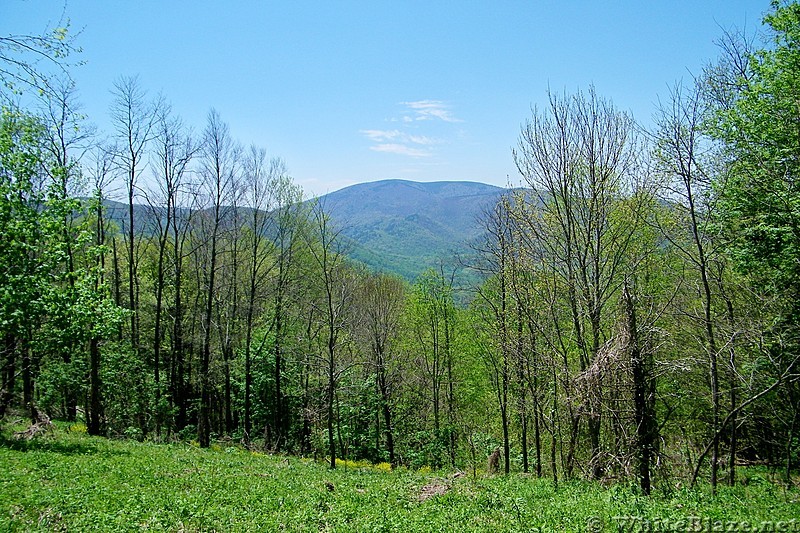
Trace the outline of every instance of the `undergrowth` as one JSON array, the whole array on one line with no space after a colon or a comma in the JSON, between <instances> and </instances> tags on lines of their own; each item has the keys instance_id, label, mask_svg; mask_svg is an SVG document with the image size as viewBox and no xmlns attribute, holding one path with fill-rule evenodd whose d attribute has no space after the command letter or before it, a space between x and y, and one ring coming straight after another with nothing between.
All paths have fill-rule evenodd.
<instances>
[{"instance_id":1,"label":"undergrowth","mask_svg":"<svg viewBox=\"0 0 800 533\"><path fill-rule=\"evenodd\" d=\"M520 474L487 477L412 470L352 461L338 461L336 471L310 460L249 451L230 444L218 444L206 450L187 444L157 444L89 437L84 427L58 424L53 432L30 441L14 440L11 428L0 432L0 530L7 531L396 531L587 531L648 530L696 518L710 527L717 521L758 524L800 517L799 491L778 486L757 471L746 472L747 485L721 488L713 498L708 487L663 489L651 497L643 497L633 486L617 485L608 488L587 481L572 481L554 486L551 481Z\"/></svg>"}]
</instances>

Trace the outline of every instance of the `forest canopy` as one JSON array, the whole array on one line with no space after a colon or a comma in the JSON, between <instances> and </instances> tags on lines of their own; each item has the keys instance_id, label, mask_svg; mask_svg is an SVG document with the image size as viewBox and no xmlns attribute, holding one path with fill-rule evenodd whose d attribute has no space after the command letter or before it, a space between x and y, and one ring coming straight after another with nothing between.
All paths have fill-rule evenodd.
<instances>
[{"instance_id":1,"label":"forest canopy","mask_svg":"<svg viewBox=\"0 0 800 533\"><path fill-rule=\"evenodd\" d=\"M79 91L69 74L80 52L67 26L41 36L0 36L0 75L3 81L0 126L0 416L20 412L42 427L52 418L85 422L89 434L138 439L196 441L202 448L222 439L277 452L327 458L332 469L341 457L417 467L474 468L493 452L498 468L552 478L635 479L644 492L675 479L735 484L741 464L766 464L791 478L800 464L800 220L798 102L800 98L800 4L775 1L763 24L769 38L757 43L734 31L720 36L720 56L693 79L676 83L657 107L652 125L644 126L591 87L572 93L554 93L525 120L512 155L525 188L510 190L482 216L483 238L471 244L474 254L460 265L444 260L411 282L385 272L374 272L348 257L348 241L322 201L307 201L282 159L259 146L241 144L218 111L209 111L202 132L190 129L162 96L155 96L134 77L117 78L108 132L94 131L80 112ZM472 271L469 301L457 297L456 269Z\"/></svg>"}]
</instances>

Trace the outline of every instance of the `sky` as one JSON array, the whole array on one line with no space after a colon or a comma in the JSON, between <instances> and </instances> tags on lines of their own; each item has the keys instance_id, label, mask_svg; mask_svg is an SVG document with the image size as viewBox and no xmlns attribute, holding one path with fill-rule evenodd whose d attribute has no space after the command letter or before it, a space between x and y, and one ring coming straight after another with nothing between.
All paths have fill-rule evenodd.
<instances>
[{"instance_id":1,"label":"sky","mask_svg":"<svg viewBox=\"0 0 800 533\"><path fill-rule=\"evenodd\" d=\"M647 125L672 85L681 80L688 81L719 54L715 42L727 30L738 28L752 34L759 31L769 0L671 0L385 1L83 0L0 0L0 35L38 34L69 21L84 63L73 71L84 113L100 132L111 130L109 115L114 81L134 75L151 96L162 94L185 123L202 132L209 110L216 108L236 139L246 146L255 145L284 160L293 178L312 197L358 183L392 178L420 181L467 180L503 186L521 183L511 155L522 126L533 110L546 105L548 92L571 94L594 86L597 93Z\"/></svg>"}]
</instances>

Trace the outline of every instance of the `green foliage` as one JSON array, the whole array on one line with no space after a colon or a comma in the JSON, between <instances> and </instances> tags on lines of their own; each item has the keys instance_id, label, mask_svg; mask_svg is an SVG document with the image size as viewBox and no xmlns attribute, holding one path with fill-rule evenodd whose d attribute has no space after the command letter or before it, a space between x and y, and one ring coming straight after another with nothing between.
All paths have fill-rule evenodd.
<instances>
[{"instance_id":1,"label":"green foliage","mask_svg":"<svg viewBox=\"0 0 800 533\"><path fill-rule=\"evenodd\" d=\"M33 89L40 94L50 94L53 90L53 70L56 76L66 74L67 61L70 55L82 51L75 45L74 34L70 34L70 21L61 19L57 26L39 35L18 35L0 36L0 89L5 89L15 95L21 95L28 89Z\"/></svg>"},{"instance_id":2,"label":"green foliage","mask_svg":"<svg viewBox=\"0 0 800 533\"><path fill-rule=\"evenodd\" d=\"M6 108L0 111L0 203L0 288L0 326L4 332L20 332L41 313L40 294L42 281L41 276L31 275L46 269L44 261L37 258L44 247L39 222L39 206L45 200L42 191L36 188L42 158L41 143L42 127L34 118Z\"/></svg>"},{"instance_id":3,"label":"green foliage","mask_svg":"<svg viewBox=\"0 0 800 533\"><path fill-rule=\"evenodd\" d=\"M760 50L749 58L750 71L746 80L741 80L741 90L734 97L732 106L719 110L711 127L711 132L725 143L730 153L732 167L726 181L718 185L723 193L723 218L733 239L734 255L743 270L760 278L768 290L790 290L793 296L798 295L797 281L800 277L800 232L800 192L798 178L800 170L797 148L800 144L800 132L796 126L797 103L800 98L800 5L793 2L784 4L773 2L774 11L765 17L765 22L772 32L773 42L771 47Z\"/></svg>"},{"instance_id":4,"label":"green foliage","mask_svg":"<svg viewBox=\"0 0 800 533\"><path fill-rule=\"evenodd\" d=\"M530 188L502 201L487 224L470 274L449 270L442 258L467 238L479 239L473 214L504 191L481 184L382 182L338 192L350 228L333 228L337 214L304 204L282 165L255 148L245 160L232 147L223 200L217 180L217 210L203 208L203 162L191 159L198 148L186 130L159 113L157 126L135 101L116 109L156 133L158 148L141 143L140 163L153 156L151 167L129 165L131 202L140 199L137 179L152 206L116 205L103 196L116 172L106 153L97 170L52 147L58 126L16 109L3 109L0 124L0 394L3 412L20 407L82 422L65 436L23 444L6 437L0 443L0 503L8 504L10 526L19 529L244 529L469 530L582 529L592 515L611 525L612 513L675 518L687 512L716 516L767 516L737 504L739 496L757 498L783 509L760 476L711 500L706 492L675 489L673 480L685 478L726 415L737 413L720 438L720 456L766 462L790 479L799 464L800 393L796 378L800 284L800 204L797 118L800 9L795 3L777 4L766 20L776 37L772 46L751 56L747 79L738 80L729 105L713 116L713 132L728 151L688 157L689 167L700 163L702 187L685 193L675 186L686 162L681 141L700 133L699 123L662 123L654 151L659 173L669 176L662 202L656 201L633 120L594 93L552 96L550 106L522 131L531 143L516 161ZM649 372L645 390L661 434L653 452L657 498L645 501L628 484L636 465L631 362L642 351ZM506 446L512 473L533 466L555 483L514 475L503 478L446 479L427 475L442 465L482 472L486 455ZM198 430L220 441L207 453L190 446L155 446L87 439L82 432L140 440L195 439ZM232 443L296 454L335 456L333 473L308 462L248 453ZM89 209L70 195L85 172L97 186ZM352 258L417 279L409 291L398 279L370 274ZM741 272L732 273L716 225L720 220ZM45 49L58 59L68 34L58 29ZM616 480L611 490L575 480L587 476ZM744 409L736 408L780 379L786 380ZM622 306L622 288L630 289L635 304ZM425 486L442 494L420 501ZM724 216L715 220L717 194Z\"/></svg>"},{"instance_id":5,"label":"green foliage","mask_svg":"<svg viewBox=\"0 0 800 533\"><path fill-rule=\"evenodd\" d=\"M96 253L91 243L92 236L85 221L74 220L80 202L66 196L54 178L67 172L44 150L46 130L41 121L19 110L3 108L0 120L0 288L0 334L8 345L14 344L26 355L29 350L37 364L23 368L24 378L32 388L36 370L41 370L38 395L44 407L66 416L75 416L55 408L62 405L69 411L75 411L77 399L87 390L88 359L85 344L90 338L101 339L111 336L124 316L109 300L106 288L101 281L102 273L94 260ZM6 365L14 369L16 355L13 350L5 353Z\"/></svg>"},{"instance_id":6,"label":"green foliage","mask_svg":"<svg viewBox=\"0 0 800 533\"><path fill-rule=\"evenodd\" d=\"M644 498L628 485L617 485L607 489L596 483L578 481L562 484L555 491L551 482L520 475L470 478L404 469L388 470L380 465L350 462L334 471L311 461L249 452L231 445L214 446L209 451L182 444L169 445L109 440L87 436L82 425L60 425L53 435L28 442L13 440L8 427L0 438L0 506L6 511L0 515L0 529L11 531L94 530L139 531L143 529L162 530L312 531L325 530L348 531L585 531L589 520L598 520L608 530L616 530L615 517L630 516L632 520L680 520L695 516L703 519L754 522L795 519L798 492L778 490L761 470L747 471L748 485L723 489L713 498L705 487L692 491L681 488L665 490L651 498Z\"/></svg>"},{"instance_id":7,"label":"green foliage","mask_svg":"<svg viewBox=\"0 0 800 533\"><path fill-rule=\"evenodd\" d=\"M121 342L110 342L104 345L104 362L102 366L101 379L105 389L105 412L108 422L108 431L110 435L142 439L141 427L147 427L146 422L139 418L142 413L147 413L154 399L154 385L151 375L127 343Z\"/></svg>"}]
</instances>

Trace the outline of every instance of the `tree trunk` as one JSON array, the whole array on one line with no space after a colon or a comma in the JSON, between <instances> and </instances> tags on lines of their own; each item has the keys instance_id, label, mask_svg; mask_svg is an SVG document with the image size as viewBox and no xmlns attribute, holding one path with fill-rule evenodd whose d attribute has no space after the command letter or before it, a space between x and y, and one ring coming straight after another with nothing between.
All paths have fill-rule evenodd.
<instances>
[{"instance_id":1,"label":"tree trunk","mask_svg":"<svg viewBox=\"0 0 800 533\"><path fill-rule=\"evenodd\" d=\"M525 368L525 361L523 340L524 326L522 319L522 313L517 299L516 315L517 319L517 327L516 331L517 339L516 359L515 360L518 394L517 405L520 422L521 442L523 465L523 473L529 473L528 435L527 388L525 382L526 377Z\"/></svg>"},{"instance_id":2,"label":"tree trunk","mask_svg":"<svg viewBox=\"0 0 800 533\"><path fill-rule=\"evenodd\" d=\"M554 487L558 488L557 455L557 425L556 423L558 414L557 391L557 381L556 379L555 364L553 370L553 394L552 403L550 411L550 421L549 425L551 437L550 458L551 471L553 479Z\"/></svg>"},{"instance_id":3,"label":"tree trunk","mask_svg":"<svg viewBox=\"0 0 800 533\"><path fill-rule=\"evenodd\" d=\"M103 433L102 422L103 415L102 398L102 387L99 370L100 370L101 358L99 346L99 339L93 336L90 340L89 346L90 358L90 370L89 415L87 421L87 434L98 436Z\"/></svg>"},{"instance_id":4,"label":"tree trunk","mask_svg":"<svg viewBox=\"0 0 800 533\"><path fill-rule=\"evenodd\" d=\"M231 373L230 369L233 353L232 347L229 346L224 348L224 375L225 384L224 397L224 414L225 432L228 436L233 432L234 426L234 422L232 406L232 390Z\"/></svg>"},{"instance_id":5,"label":"tree trunk","mask_svg":"<svg viewBox=\"0 0 800 533\"><path fill-rule=\"evenodd\" d=\"M501 416L502 420L504 461L504 474L510 474L510 444L509 423L508 416L507 397L504 400L504 404L501 409ZM507 390L502 394L507 395Z\"/></svg>"},{"instance_id":6,"label":"tree trunk","mask_svg":"<svg viewBox=\"0 0 800 533\"><path fill-rule=\"evenodd\" d=\"M785 483L790 484L791 482L791 474L793 465L792 456L794 438L798 423L798 408L796 401L792 401L790 393L790 399L793 409L793 414L787 437L786 448Z\"/></svg>"},{"instance_id":7,"label":"tree trunk","mask_svg":"<svg viewBox=\"0 0 800 533\"><path fill-rule=\"evenodd\" d=\"M114 301L116 306L120 308L123 307L121 299L121 275L119 265L119 257L116 238L111 238L112 250L112 263L114 274ZM122 321L120 321L120 325L118 333L118 338L121 342L123 335L123 330Z\"/></svg>"},{"instance_id":8,"label":"tree trunk","mask_svg":"<svg viewBox=\"0 0 800 533\"><path fill-rule=\"evenodd\" d=\"M2 383L0 386L0 420L4 417L7 409L13 400L16 384L16 339L10 334L6 334L4 342L4 347L5 361L3 367Z\"/></svg>"},{"instance_id":9,"label":"tree trunk","mask_svg":"<svg viewBox=\"0 0 800 533\"><path fill-rule=\"evenodd\" d=\"M248 304L248 310L246 320L245 345L245 379L244 402L244 435L245 443L250 444L250 436L252 429L251 410L252 368L252 357L251 353L254 307L252 296L254 288L251 282L251 295Z\"/></svg>"},{"instance_id":10,"label":"tree trunk","mask_svg":"<svg viewBox=\"0 0 800 533\"><path fill-rule=\"evenodd\" d=\"M330 460L330 469L336 469L336 443L333 429L334 415L334 403L335 381L334 365L335 361L334 357L335 351L335 338L331 332L328 344L328 366L327 408L327 418L328 444Z\"/></svg>"},{"instance_id":11,"label":"tree trunk","mask_svg":"<svg viewBox=\"0 0 800 533\"><path fill-rule=\"evenodd\" d=\"M136 292L137 276L136 261L134 243L135 236L134 219L134 191L135 169L135 162L129 178L128 199L129 203L128 208L127 256L128 262L128 280L129 304L128 308L131 312L130 317L130 340L131 346L137 357L139 354L139 343L137 297Z\"/></svg>"},{"instance_id":12,"label":"tree trunk","mask_svg":"<svg viewBox=\"0 0 800 533\"><path fill-rule=\"evenodd\" d=\"M275 339L274 354L275 362L274 377L275 381L274 402L274 425L276 434L275 441L275 449L280 450L284 439L285 431L285 419L282 384L283 365L282 354L283 316L282 287L279 286L276 297L275 320ZM278 284L282 284L281 279Z\"/></svg>"},{"instance_id":13,"label":"tree trunk","mask_svg":"<svg viewBox=\"0 0 800 533\"><path fill-rule=\"evenodd\" d=\"M104 430L102 422L103 418L102 385L100 379L101 354L99 345L100 340L93 334L89 342L90 381L89 386L89 409L87 419L87 432L91 435L100 436ZM95 244L99 247L104 246L106 240L102 189L98 186L96 211ZM99 291L105 264L105 253L101 252L97 259L97 265L100 270L95 276L94 285L95 292Z\"/></svg>"},{"instance_id":14,"label":"tree trunk","mask_svg":"<svg viewBox=\"0 0 800 533\"><path fill-rule=\"evenodd\" d=\"M201 359L200 377L201 389L201 397L198 426L198 440L201 447L210 447L211 421L211 387L209 371L210 367L211 335L215 281L217 253L216 246L216 226L211 239L210 261L208 277L205 312L203 325L204 331L203 349Z\"/></svg>"},{"instance_id":15,"label":"tree trunk","mask_svg":"<svg viewBox=\"0 0 800 533\"><path fill-rule=\"evenodd\" d=\"M391 412L385 392L382 391L383 397L382 396L381 406L384 422L384 432L386 439L386 446L389 457L389 461L393 468L397 466L395 454L394 441Z\"/></svg>"},{"instance_id":16,"label":"tree trunk","mask_svg":"<svg viewBox=\"0 0 800 533\"><path fill-rule=\"evenodd\" d=\"M645 495L651 495L651 465L655 436L656 421L655 414L651 409L650 394L651 396L650 384L653 377L647 360L649 356L642 351L638 335L635 305L626 281L623 287L623 296L626 320L626 328L628 335L628 351L632 368L634 392L634 408L637 431L637 444L638 466L640 486Z\"/></svg>"},{"instance_id":17,"label":"tree trunk","mask_svg":"<svg viewBox=\"0 0 800 533\"><path fill-rule=\"evenodd\" d=\"M159 254L157 266L156 293L156 302L154 321L154 330L153 353L155 397L156 417L155 416L156 428L156 435L160 435L162 422L160 402L161 398L160 369L161 364L162 318L163 302L164 276L164 266L165 238L159 244Z\"/></svg>"},{"instance_id":18,"label":"tree trunk","mask_svg":"<svg viewBox=\"0 0 800 533\"><path fill-rule=\"evenodd\" d=\"M448 451L451 467L455 468L456 462L456 444L455 421L455 401L451 336L452 320L448 302L443 302L444 326L444 347L447 378L447 389L446 400L447 398L448 434ZM444 281L444 276L442 271L442 278Z\"/></svg>"},{"instance_id":19,"label":"tree trunk","mask_svg":"<svg viewBox=\"0 0 800 533\"><path fill-rule=\"evenodd\" d=\"M187 425L187 414L185 380L184 372L185 368L183 321L182 282L182 269L180 264L181 258L177 256L174 275L174 298L173 302L174 312L174 319L172 335L172 359L174 367L174 372L172 378L172 396L177 409L175 424L176 429L180 431Z\"/></svg>"},{"instance_id":20,"label":"tree trunk","mask_svg":"<svg viewBox=\"0 0 800 533\"><path fill-rule=\"evenodd\" d=\"M729 350L728 373L729 397L731 413L734 413L730 423L730 446L728 464L728 482L729 486L734 486L736 481L736 458L738 443L738 438L737 417L734 411L738 402L738 396L737 392L738 388L736 372L736 352L733 337L730 342ZM733 303L729 297L723 291L723 297L725 298L727 315L728 322L731 329L731 335L735 335L735 321ZM722 274L720 274L718 281L721 289L723 288Z\"/></svg>"},{"instance_id":21,"label":"tree trunk","mask_svg":"<svg viewBox=\"0 0 800 533\"><path fill-rule=\"evenodd\" d=\"M541 408L538 399L534 399L534 440L536 464L536 474L538 478L542 478L542 466L541 443L541 431L540 426L541 422Z\"/></svg>"},{"instance_id":22,"label":"tree trunk","mask_svg":"<svg viewBox=\"0 0 800 533\"><path fill-rule=\"evenodd\" d=\"M21 351L22 374L23 380L23 407L28 410L32 424L38 422L38 414L33 401L34 388L32 362L30 357L28 343L23 339L18 345Z\"/></svg>"},{"instance_id":23,"label":"tree trunk","mask_svg":"<svg viewBox=\"0 0 800 533\"><path fill-rule=\"evenodd\" d=\"M306 367L304 374L301 378L301 380L303 391L303 403L302 407L303 417L303 422L301 434L301 453L308 454L312 449L311 429L312 425L310 410L311 395L310 388L310 370ZM316 457L316 450L314 453Z\"/></svg>"}]
</instances>

